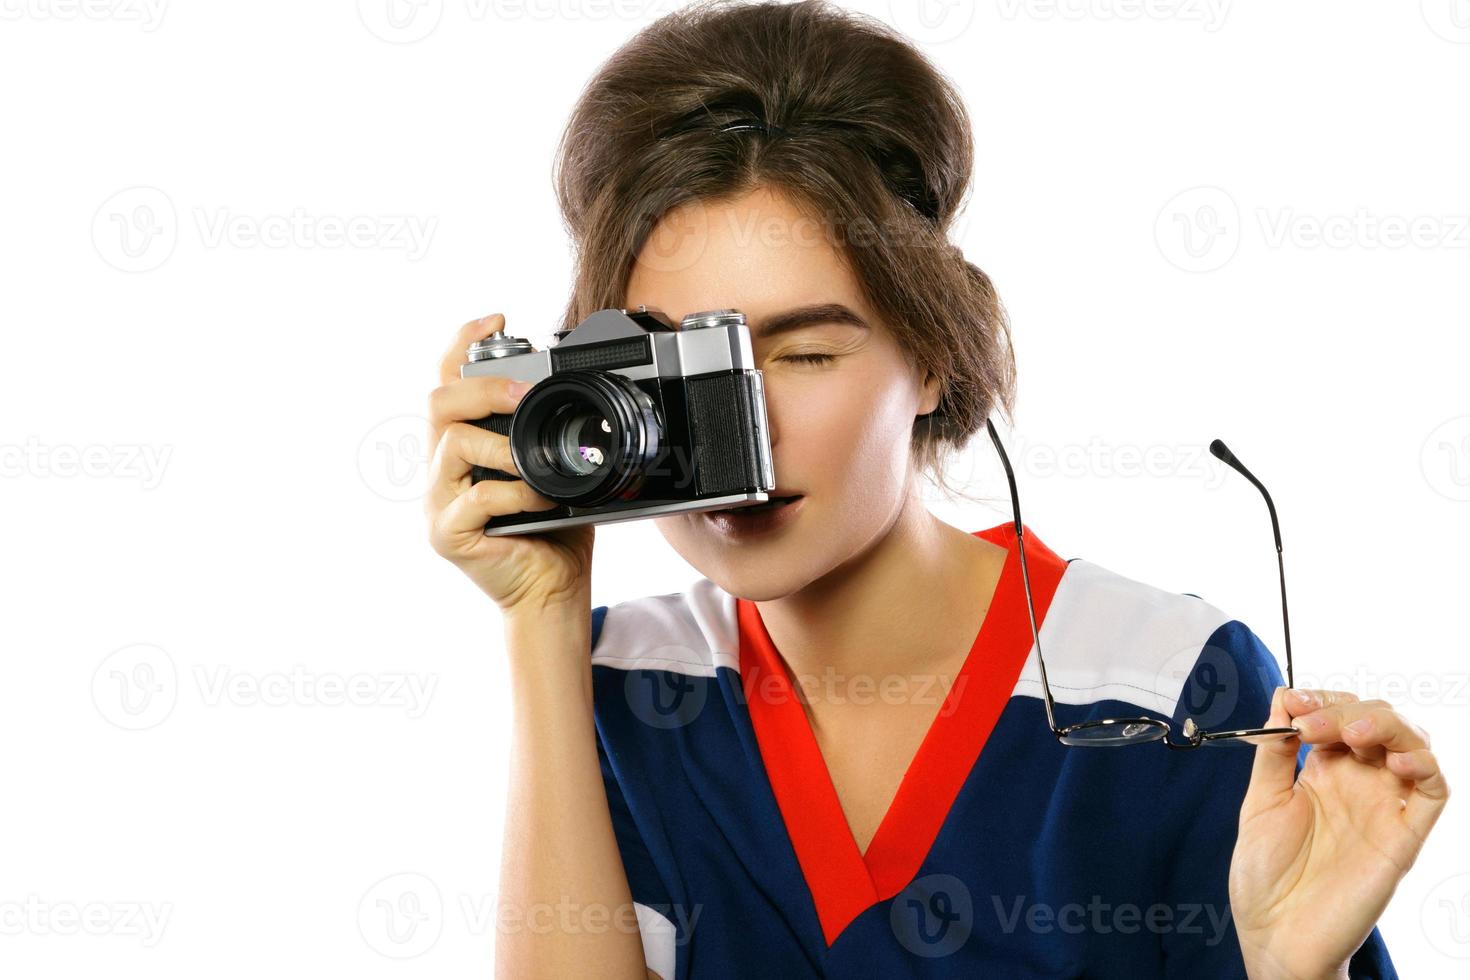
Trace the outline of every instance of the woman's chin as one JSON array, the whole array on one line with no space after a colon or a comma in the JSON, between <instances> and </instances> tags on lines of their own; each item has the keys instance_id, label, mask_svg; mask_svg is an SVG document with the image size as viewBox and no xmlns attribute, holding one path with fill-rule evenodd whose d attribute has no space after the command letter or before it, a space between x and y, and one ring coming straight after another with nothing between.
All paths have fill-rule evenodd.
<instances>
[{"instance_id":1,"label":"woman's chin","mask_svg":"<svg viewBox=\"0 0 1470 980\"><path fill-rule=\"evenodd\" d=\"M808 560L814 556L795 548L789 550L775 542L758 545L734 545L717 537L701 535L697 546L682 553L688 563L723 591L736 597L759 602L782 598L797 592L810 581L805 571L807 560L796 565L799 556Z\"/></svg>"},{"instance_id":2,"label":"woman's chin","mask_svg":"<svg viewBox=\"0 0 1470 980\"><path fill-rule=\"evenodd\" d=\"M701 573L723 591L732 596L754 602L764 602L780 599L790 595L799 590L800 583L775 580L771 575L762 575L759 570L741 570L728 575L720 574Z\"/></svg>"}]
</instances>

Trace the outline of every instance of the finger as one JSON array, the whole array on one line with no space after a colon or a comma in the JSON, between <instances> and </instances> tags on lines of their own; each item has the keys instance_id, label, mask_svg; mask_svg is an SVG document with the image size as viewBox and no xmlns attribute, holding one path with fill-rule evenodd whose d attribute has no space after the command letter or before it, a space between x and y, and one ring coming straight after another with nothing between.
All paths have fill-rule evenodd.
<instances>
[{"instance_id":1,"label":"finger","mask_svg":"<svg viewBox=\"0 0 1470 980\"><path fill-rule=\"evenodd\" d=\"M1391 752L1387 758L1387 767L1400 777L1414 782L1414 790L1408 797L1404 817L1416 834L1422 839L1428 835L1449 797L1449 788L1433 752L1425 747L1404 752Z\"/></svg>"},{"instance_id":2,"label":"finger","mask_svg":"<svg viewBox=\"0 0 1470 980\"><path fill-rule=\"evenodd\" d=\"M1344 743L1355 749L1377 746L1388 752L1405 752L1429 747L1428 733L1388 705L1368 707L1371 703L1343 708L1339 715L1339 722Z\"/></svg>"},{"instance_id":3,"label":"finger","mask_svg":"<svg viewBox=\"0 0 1470 980\"><path fill-rule=\"evenodd\" d=\"M507 378L495 376L482 376L462 379L437 388L430 395L429 414L431 425L435 430L437 443L438 433L451 422L483 419L492 414L511 414L531 385L521 382L514 382ZM514 384L524 385L521 389L511 390Z\"/></svg>"},{"instance_id":4,"label":"finger","mask_svg":"<svg viewBox=\"0 0 1470 980\"><path fill-rule=\"evenodd\" d=\"M464 422L453 422L444 429L431 463L429 503L437 510L465 490L464 481L476 465L519 475L511 452L508 438Z\"/></svg>"},{"instance_id":5,"label":"finger","mask_svg":"<svg viewBox=\"0 0 1470 980\"><path fill-rule=\"evenodd\" d=\"M1390 771L1400 778L1416 782L1428 779L1439 771L1437 762L1432 751L1426 747L1402 752L1391 752L1387 755L1386 764Z\"/></svg>"},{"instance_id":6,"label":"finger","mask_svg":"<svg viewBox=\"0 0 1470 980\"><path fill-rule=\"evenodd\" d=\"M522 481L502 481L486 480L475 484L457 496L442 509L435 521L436 530L443 540L451 540L471 534L479 534L491 517L515 513L547 510L556 507L556 503L541 496Z\"/></svg>"},{"instance_id":7,"label":"finger","mask_svg":"<svg viewBox=\"0 0 1470 980\"><path fill-rule=\"evenodd\" d=\"M497 313L479 319L470 321L459 328L452 343L442 356L439 371L440 384L448 384L460 377L459 368L468 361L467 348L474 342L483 339L491 334L504 328L505 320L503 314Z\"/></svg>"},{"instance_id":8,"label":"finger","mask_svg":"<svg viewBox=\"0 0 1470 980\"><path fill-rule=\"evenodd\" d=\"M1367 719L1370 723L1366 732L1371 733L1378 724L1384 725L1383 731L1401 739L1413 737L1414 729L1402 730L1396 722L1381 715L1382 711L1393 714L1392 706L1380 699L1364 702L1341 703L1293 718L1291 725L1297 729L1302 742L1315 745L1342 744L1362 758L1375 761L1382 760L1384 750L1371 735L1345 731L1346 726ZM1422 747L1422 743L1400 742L1409 748Z\"/></svg>"},{"instance_id":9,"label":"finger","mask_svg":"<svg viewBox=\"0 0 1470 980\"><path fill-rule=\"evenodd\" d=\"M1291 797L1295 781L1296 759L1300 743L1296 738L1266 740L1256 745L1252 771L1246 794L1240 809L1240 820L1242 824L1256 813L1279 805ZM1286 701L1287 688L1277 687L1273 694L1270 714L1263 727L1290 727L1290 718Z\"/></svg>"},{"instance_id":10,"label":"finger","mask_svg":"<svg viewBox=\"0 0 1470 980\"><path fill-rule=\"evenodd\" d=\"M1286 706L1289 713L1293 717L1341 704L1358 702L1357 695L1344 691L1291 688L1286 699Z\"/></svg>"}]
</instances>

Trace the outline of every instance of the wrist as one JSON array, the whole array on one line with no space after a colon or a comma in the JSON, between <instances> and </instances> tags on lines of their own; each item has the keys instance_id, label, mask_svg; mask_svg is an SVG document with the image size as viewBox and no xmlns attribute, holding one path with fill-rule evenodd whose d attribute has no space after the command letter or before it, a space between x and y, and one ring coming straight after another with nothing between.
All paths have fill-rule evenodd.
<instances>
[{"instance_id":1,"label":"wrist","mask_svg":"<svg viewBox=\"0 0 1470 980\"><path fill-rule=\"evenodd\" d=\"M564 589L557 589L549 593L531 590L518 597L510 604L500 606L501 615L507 625L541 623L551 619L561 620L569 617L574 620L579 616L590 617L591 607L591 584L589 578L583 577Z\"/></svg>"},{"instance_id":2,"label":"wrist","mask_svg":"<svg viewBox=\"0 0 1470 980\"><path fill-rule=\"evenodd\" d=\"M1242 943L1242 954L1248 980L1351 980L1346 962L1335 968L1303 971L1294 966L1290 967L1280 962L1278 958L1264 950L1257 951Z\"/></svg>"},{"instance_id":3,"label":"wrist","mask_svg":"<svg viewBox=\"0 0 1470 980\"><path fill-rule=\"evenodd\" d=\"M501 609L501 614L506 634L531 635L544 634L584 627L590 633L591 606L589 597L579 595L572 599L544 600L524 600L513 606Z\"/></svg>"},{"instance_id":4,"label":"wrist","mask_svg":"<svg viewBox=\"0 0 1470 980\"><path fill-rule=\"evenodd\" d=\"M529 692L585 691L590 700L591 611L589 602L522 604L505 612L503 619L505 646L513 687Z\"/></svg>"}]
</instances>

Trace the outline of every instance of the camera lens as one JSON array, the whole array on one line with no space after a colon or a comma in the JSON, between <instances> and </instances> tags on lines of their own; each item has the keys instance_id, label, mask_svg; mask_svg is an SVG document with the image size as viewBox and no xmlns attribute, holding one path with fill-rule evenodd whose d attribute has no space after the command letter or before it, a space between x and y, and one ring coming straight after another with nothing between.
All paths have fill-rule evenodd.
<instances>
[{"instance_id":1,"label":"camera lens","mask_svg":"<svg viewBox=\"0 0 1470 980\"><path fill-rule=\"evenodd\" d=\"M512 455L521 478L539 494L561 504L591 508L620 496L634 495L645 479L645 471L665 444L663 428L651 396L623 375L594 370L577 370L554 374L538 383L523 397L512 420L509 438Z\"/></svg>"}]
</instances>

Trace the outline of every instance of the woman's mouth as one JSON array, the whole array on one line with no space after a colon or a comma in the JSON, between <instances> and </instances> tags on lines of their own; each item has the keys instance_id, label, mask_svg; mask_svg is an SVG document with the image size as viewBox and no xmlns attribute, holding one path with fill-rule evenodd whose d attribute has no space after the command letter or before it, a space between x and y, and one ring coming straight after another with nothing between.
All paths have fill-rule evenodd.
<instances>
[{"instance_id":1,"label":"woman's mouth","mask_svg":"<svg viewBox=\"0 0 1470 980\"><path fill-rule=\"evenodd\" d=\"M721 533L730 536L746 536L772 531L790 522L800 510L804 499L803 494L771 498L763 503L728 509L702 512L706 521Z\"/></svg>"}]
</instances>

